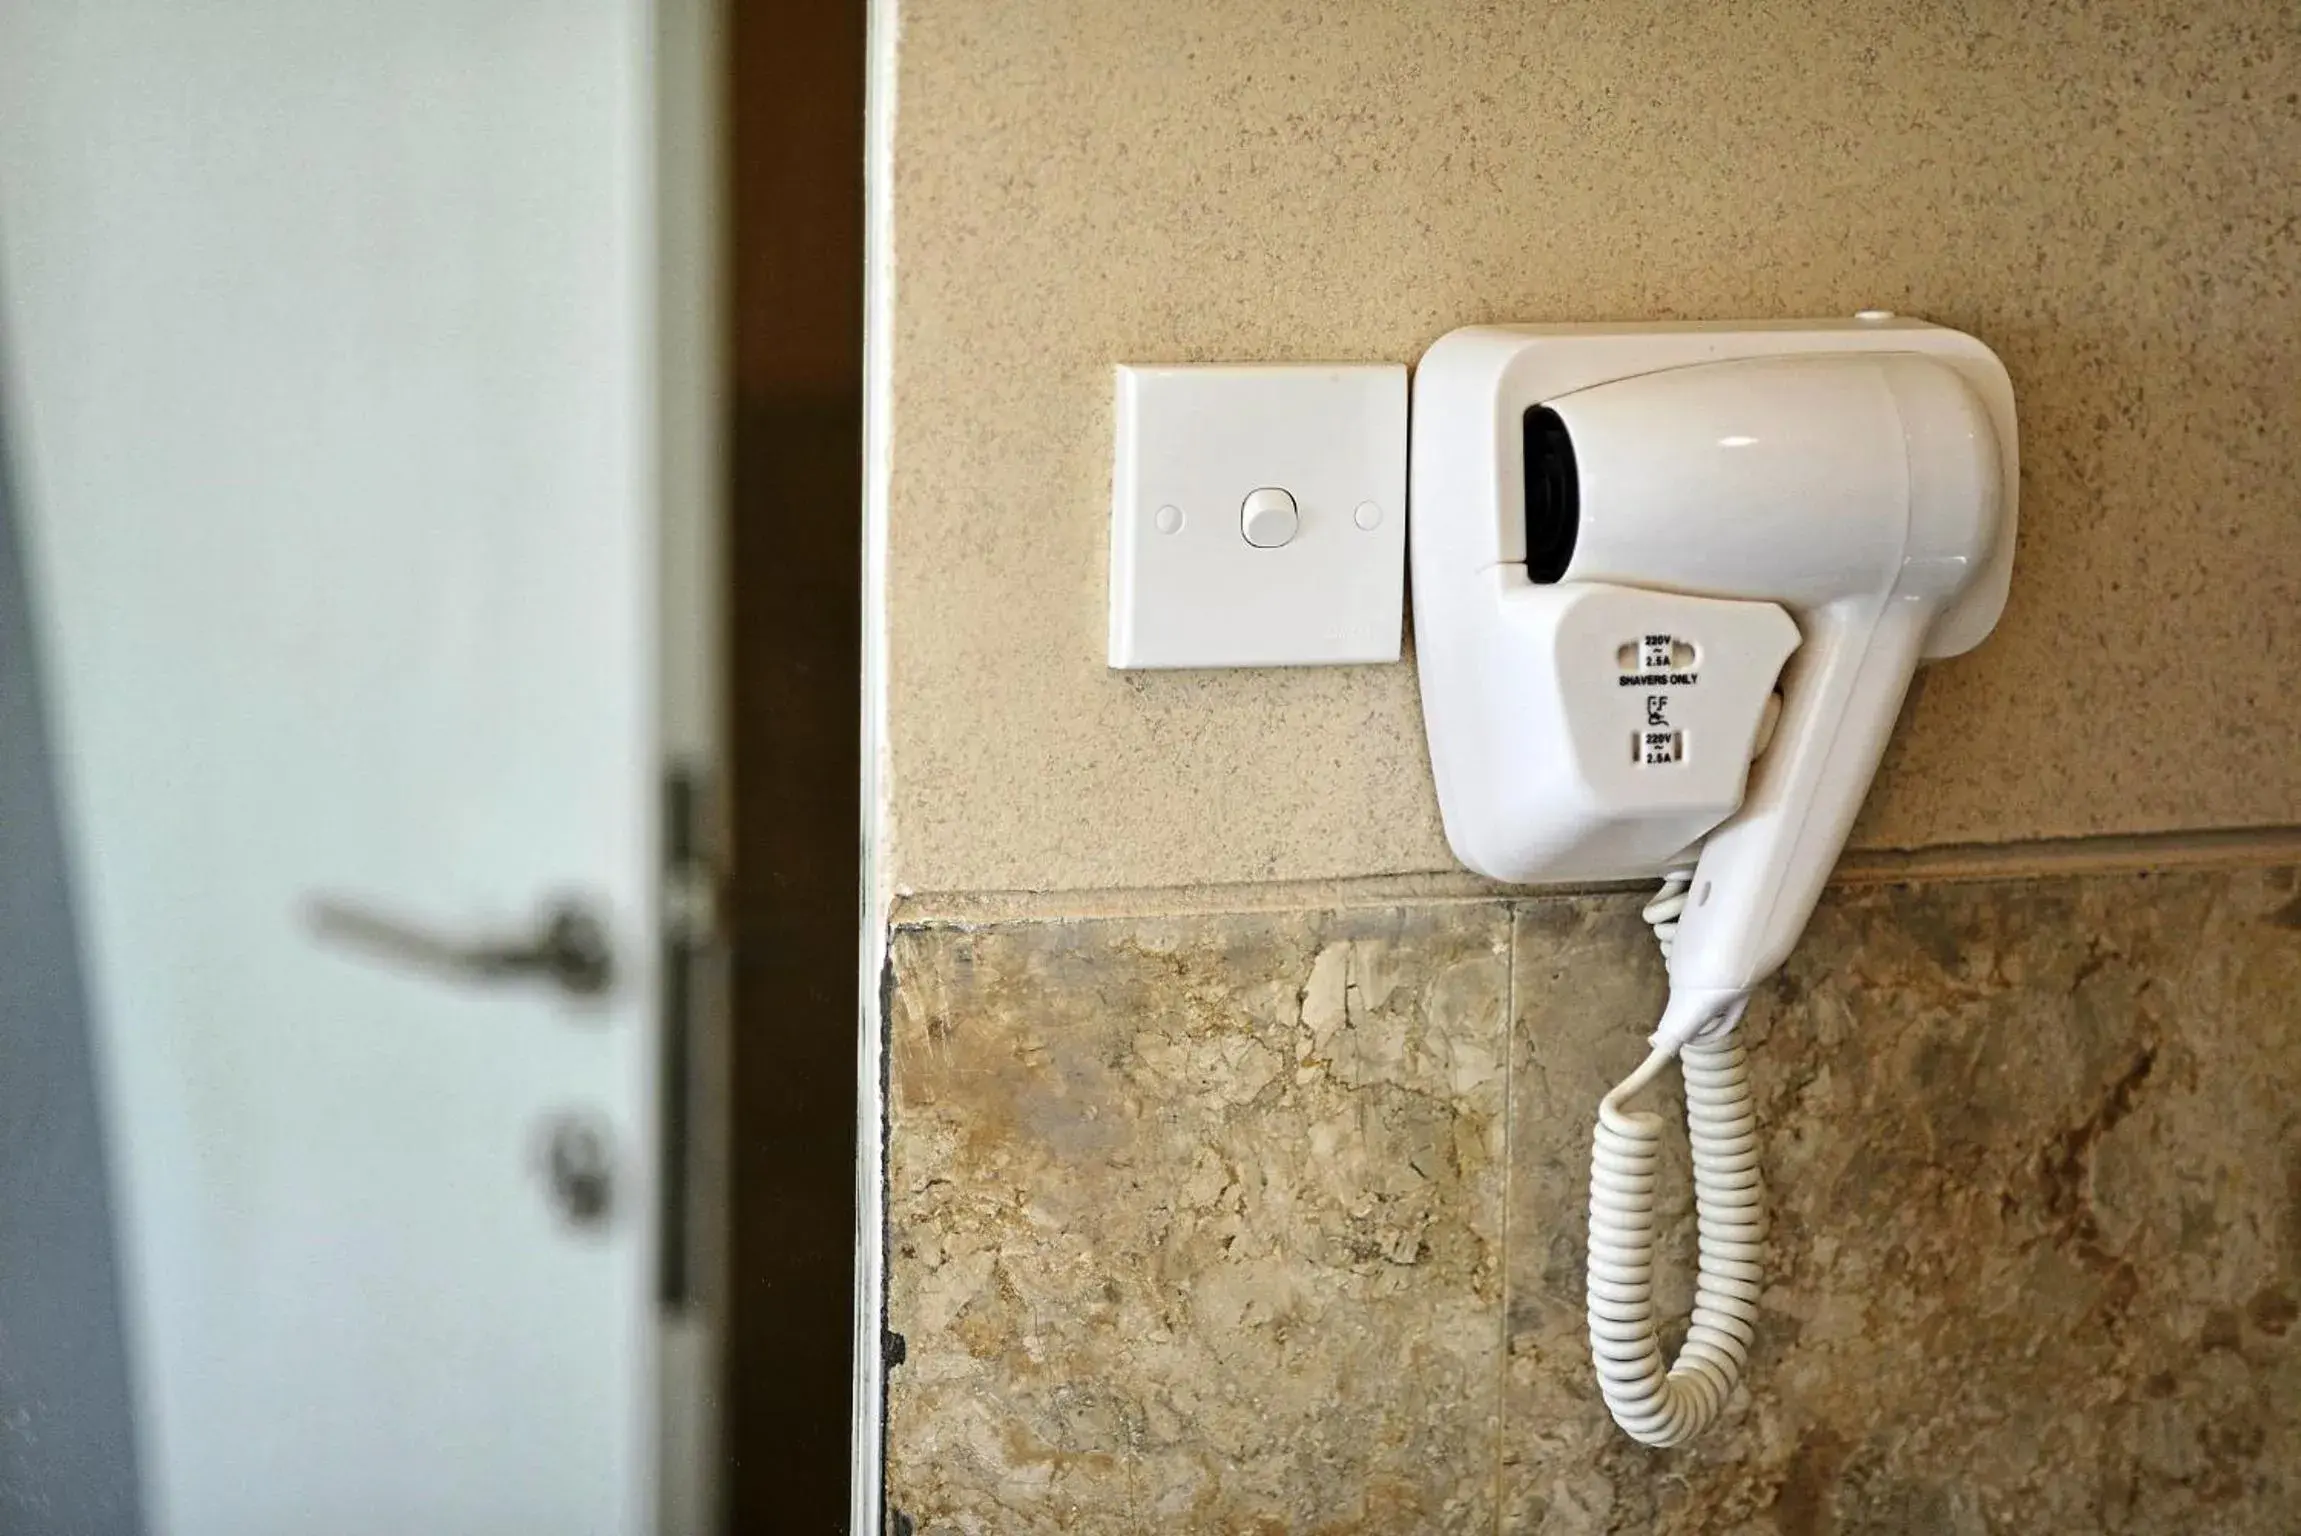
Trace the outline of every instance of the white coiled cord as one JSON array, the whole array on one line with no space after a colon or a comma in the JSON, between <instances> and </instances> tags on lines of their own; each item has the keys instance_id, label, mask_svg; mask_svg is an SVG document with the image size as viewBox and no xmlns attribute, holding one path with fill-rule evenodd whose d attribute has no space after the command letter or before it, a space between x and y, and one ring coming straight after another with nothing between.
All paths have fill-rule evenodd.
<instances>
[{"instance_id":1,"label":"white coiled cord","mask_svg":"<svg viewBox=\"0 0 2301 1536\"><path fill-rule=\"evenodd\" d=\"M1767 1224L1756 1154L1755 1120L1744 1049L1732 1036L1741 1011L1734 1006L1681 1045L1662 1044L1601 1102L1594 1138L1586 1295L1591 1342L1600 1389L1612 1416L1625 1432L1650 1447L1682 1446L1712 1424L1734 1389L1754 1335ZM1699 1259L1690 1330L1676 1363L1665 1370L1653 1309L1654 1199L1662 1124L1660 1115L1623 1106L1656 1078L1675 1054L1681 1061L1695 1181ZM1643 913L1668 955L1691 880L1690 871L1673 870Z\"/></svg>"},{"instance_id":2,"label":"white coiled cord","mask_svg":"<svg viewBox=\"0 0 2301 1536\"><path fill-rule=\"evenodd\" d=\"M1641 910L1641 918L1650 925L1665 961L1672 952L1679 918L1687 905L1693 872L1692 868L1677 868L1666 872L1662 877L1661 888Z\"/></svg>"}]
</instances>

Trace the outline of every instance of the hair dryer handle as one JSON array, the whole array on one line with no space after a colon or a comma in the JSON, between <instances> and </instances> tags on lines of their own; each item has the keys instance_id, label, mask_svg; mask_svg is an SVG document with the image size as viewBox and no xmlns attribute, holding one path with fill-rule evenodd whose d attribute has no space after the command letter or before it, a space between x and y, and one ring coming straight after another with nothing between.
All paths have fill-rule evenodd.
<instances>
[{"instance_id":1,"label":"hair dryer handle","mask_svg":"<svg viewBox=\"0 0 2301 1536\"><path fill-rule=\"evenodd\" d=\"M1842 849L1895 723L1937 606L1933 601L1869 595L1809 610L1808 636L1787 671L1781 722L1741 808L1705 840L1668 965L1674 999L1715 995L1722 1007L1774 973L1794 947Z\"/></svg>"}]
</instances>

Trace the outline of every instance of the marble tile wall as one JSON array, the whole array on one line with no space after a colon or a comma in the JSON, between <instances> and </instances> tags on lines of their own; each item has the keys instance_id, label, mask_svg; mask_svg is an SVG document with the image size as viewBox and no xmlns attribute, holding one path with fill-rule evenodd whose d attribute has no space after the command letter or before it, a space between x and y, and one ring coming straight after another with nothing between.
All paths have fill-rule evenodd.
<instances>
[{"instance_id":1,"label":"marble tile wall","mask_svg":"<svg viewBox=\"0 0 2301 1536\"><path fill-rule=\"evenodd\" d=\"M914 930L899 935L892 1049L890 1311L910 1350L889 1385L893 1500L927 1532L1492 1529L1503 1381L1504 1168L1509 909L1483 904L1408 910Z\"/></svg>"},{"instance_id":2,"label":"marble tile wall","mask_svg":"<svg viewBox=\"0 0 2301 1536\"><path fill-rule=\"evenodd\" d=\"M1773 1532L2290 1531L2301 1498L2301 881L2293 869L1838 890L1748 1020L1775 1232L1760 1346L1724 1425L1687 1451L1650 1453L1613 1432L1589 1382L1580 1294L1589 1117L1599 1094L1634 1062L1661 993L1660 966L1629 896L1462 902L1360 910L905 926L895 934L889 1063L889 1321L906 1345L888 1380L888 1503L915 1532ZM1692 1260L1682 1151L1670 1179L1668 1311L1683 1311Z\"/></svg>"}]
</instances>

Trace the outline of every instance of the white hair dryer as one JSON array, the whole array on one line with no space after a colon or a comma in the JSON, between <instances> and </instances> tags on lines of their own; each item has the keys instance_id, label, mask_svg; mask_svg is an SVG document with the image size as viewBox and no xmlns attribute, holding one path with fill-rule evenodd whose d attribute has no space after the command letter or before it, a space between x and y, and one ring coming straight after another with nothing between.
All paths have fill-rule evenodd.
<instances>
[{"instance_id":1,"label":"white hair dryer","mask_svg":"<svg viewBox=\"0 0 2301 1536\"><path fill-rule=\"evenodd\" d=\"M1469 867L1513 883L1664 874L1664 891L1647 909L1669 958L1670 996L1646 1063L1601 1103L1592 1182L1589 1301L1599 1383L1617 1422L1641 1442L1675 1446L1705 1429L1731 1395L1753 1335L1765 1225L1744 1056L1732 1033L1749 995L1791 951L1845 842L1919 661L1968 650L1993 628L2008 593L2018 470L2012 390L1999 360L1970 336L1912 321L1868 315L1851 321L1753 325L1471 328L1442 338L1421 361L1414 389L1410 528L1416 647L1433 766L1450 844ZM1652 1199L1659 1117L1623 1107L1676 1056L1685 1070L1703 1255L1692 1327L1678 1363L1665 1371L1652 1314Z\"/></svg>"}]
</instances>

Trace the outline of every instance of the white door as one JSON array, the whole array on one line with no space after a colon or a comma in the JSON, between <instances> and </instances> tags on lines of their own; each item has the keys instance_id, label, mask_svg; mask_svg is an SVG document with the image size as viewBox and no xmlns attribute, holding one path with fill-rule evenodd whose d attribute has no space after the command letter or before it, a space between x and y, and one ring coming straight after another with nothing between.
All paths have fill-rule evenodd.
<instances>
[{"instance_id":1,"label":"white door","mask_svg":"<svg viewBox=\"0 0 2301 1536\"><path fill-rule=\"evenodd\" d=\"M655 954L657 414L654 15L648 0L44 0L0 6L0 414L26 529L101 1062L148 1526L175 1535L642 1532L655 1522ZM548 901L573 903L601 929L612 977L521 970L514 954ZM491 975L451 951L487 943L512 950Z\"/></svg>"}]
</instances>

